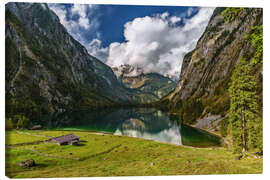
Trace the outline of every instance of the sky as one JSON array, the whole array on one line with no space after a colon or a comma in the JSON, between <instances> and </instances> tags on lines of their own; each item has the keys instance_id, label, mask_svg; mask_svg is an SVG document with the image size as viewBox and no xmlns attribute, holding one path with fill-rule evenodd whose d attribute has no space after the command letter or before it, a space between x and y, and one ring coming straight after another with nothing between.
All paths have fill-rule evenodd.
<instances>
[{"instance_id":1,"label":"sky","mask_svg":"<svg viewBox=\"0 0 270 180\"><path fill-rule=\"evenodd\" d=\"M60 21L71 35L83 45L85 46L89 53L111 67L115 67L126 64L143 68L145 73L156 72L177 80L179 76L184 55L194 49L198 40L204 31L213 12L214 8L198 7L162 6L147 6L121 5L61 4L48 4L50 8L58 15Z\"/></svg>"}]
</instances>

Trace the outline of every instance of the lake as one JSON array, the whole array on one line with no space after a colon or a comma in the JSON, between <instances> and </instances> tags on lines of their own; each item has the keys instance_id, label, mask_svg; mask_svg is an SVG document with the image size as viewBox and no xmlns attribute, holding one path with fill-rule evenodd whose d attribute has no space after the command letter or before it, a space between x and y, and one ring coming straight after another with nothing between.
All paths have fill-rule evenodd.
<instances>
[{"instance_id":1,"label":"lake","mask_svg":"<svg viewBox=\"0 0 270 180\"><path fill-rule=\"evenodd\" d=\"M94 131L99 132L104 132L113 134L140 138L173 144L199 147L220 146L220 139L219 137L202 130L186 125L181 123L181 119L175 115L170 115L154 108L126 108L124 109L111 109L100 111L84 111L60 114L52 118L47 122L46 126L51 129L68 130Z\"/></svg>"}]
</instances>

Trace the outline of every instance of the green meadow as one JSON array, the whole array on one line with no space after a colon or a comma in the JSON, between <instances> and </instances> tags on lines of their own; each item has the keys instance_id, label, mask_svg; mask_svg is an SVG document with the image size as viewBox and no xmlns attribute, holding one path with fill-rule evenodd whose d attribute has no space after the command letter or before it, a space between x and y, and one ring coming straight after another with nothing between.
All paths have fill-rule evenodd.
<instances>
[{"instance_id":1,"label":"green meadow","mask_svg":"<svg viewBox=\"0 0 270 180\"><path fill-rule=\"evenodd\" d=\"M10 131L6 131L6 176L13 178L27 178L50 177L78 177L101 176L137 176L160 175L182 175L205 174L253 174L262 173L262 168L263 158L250 153L244 158L240 160L235 159L236 155L222 147L197 148L186 146L180 146L124 136L117 136L110 134L76 131L53 131L39 130L33 131L29 130L19 131L14 130ZM43 141L52 137L59 136L72 133L80 137L80 143L76 146L65 145L61 146L46 142L42 142L38 144L29 144L30 142ZM20 167L18 163L28 159L33 159L37 165L29 168Z\"/></svg>"}]
</instances>

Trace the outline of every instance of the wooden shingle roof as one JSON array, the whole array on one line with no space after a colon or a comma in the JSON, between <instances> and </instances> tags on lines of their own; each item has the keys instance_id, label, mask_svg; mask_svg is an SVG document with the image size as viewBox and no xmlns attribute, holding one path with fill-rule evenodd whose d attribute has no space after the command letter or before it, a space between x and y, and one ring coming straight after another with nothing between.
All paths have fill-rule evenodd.
<instances>
[{"instance_id":1,"label":"wooden shingle roof","mask_svg":"<svg viewBox=\"0 0 270 180\"><path fill-rule=\"evenodd\" d=\"M69 141L79 140L79 137L73 134L69 134L67 135L60 136L58 137L52 138L52 141L60 143L71 142Z\"/></svg>"}]
</instances>

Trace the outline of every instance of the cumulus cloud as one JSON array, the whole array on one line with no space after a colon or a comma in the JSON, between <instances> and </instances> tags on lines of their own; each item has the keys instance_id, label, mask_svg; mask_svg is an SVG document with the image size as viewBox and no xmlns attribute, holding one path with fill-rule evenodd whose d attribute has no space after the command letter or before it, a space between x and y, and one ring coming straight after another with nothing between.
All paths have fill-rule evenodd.
<instances>
[{"instance_id":1,"label":"cumulus cloud","mask_svg":"<svg viewBox=\"0 0 270 180\"><path fill-rule=\"evenodd\" d=\"M163 19L166 19L169 15L169 13L167 12L165 12L161 14L156 15L159 16Z\"/></svg>"},{"instance_id":2,"label":"cumulus cloud","mask_svg":"<svg viewBox=\"0 0 270 180\"><path fill-rule=\"evenodd\" d=\"M173 24L181 21L181 18L180 17L172 16L170 19L171 23L173 23Z\"/></svg>"},{"instance_id":3,"label":"cumulus cloud","mask_svg":"<svg viewBox=\"0 0 270 180\"><path fill-rule=\"evenodd\" d=\"M89 53L112 67L124 64L128 64L143 68L146 73L151 72L156 72L177 79L179 75L183 58L185 54L195 48L196 43L202 34L209 20L214 8L203 8L191 7L184 13L177 15L170 15L168 11L161 14L156 14L152 16L148 16L137 18L129 22L124 25L124 34L125 41L121 43L117 42L112 43L107 47L102 47L101 36L97 30L99 26L98 15L98 5L85 5L75 4L69 7L59 4L49 4L49 6L58 16L61 22L72 36L82 44L85 46ZM94 38L89 36L89 34L95 34Z\"/></svg>"},{"instance_id":4,"label":"cumulus cloud","mask_svg":"<svg viewBox=\"0 0 270 180\"><path fill-rule=\"evenodd\" d=\"M74 4L72 8L71 9L71 14L73 15L77 15L79 16L78 21L79 26L83 27L84 29L88 29L90 26L91 25L88 18L87 13L88 8L92 8L92 5L88 5Z\"/></svg>"},{"instance_id":5,"label":"cumulus cloud","mask_svg":"<svg viewBox=\"0 0 270 180\"><path fill-rule=\"evenodd\" d=\"M59 18L61 23L73 37L84 45L86 44L85 38L84 34L86 34L90 32L94 32L98 27L99 23L96 17L94 14L95 10L99 7L96 5L92 5L74 4L70 7L67 7L62 4L48 4L49 8L55 12Z\"/></svg>"},{"instance_id":6,"label":"cumulus cloud","mask_svg":"<svg viewBox=\"0 0 270 180\"><path fill-rule=\"evenodd\" d=\"M107 60L108 56L109 48L107 47L102 47L102 42L98 39L96 38L92 40L89 44L85 45L89 53L90 54L95 57L96 57L100 60L104 62Z\"/></svg>"},{"instance_id":7,"label":"cumulus cloud","mask_svg":"<svg viewBox=\"0 0 270 180\"><path fill-rule=\"evenodd\" d=\"M198 40L204 31L213 12L214 8L200 8L197 14L191 18L184 19L185 24L182 26L175 26L181 19L180 17L172 16L167 12L150 17L150 16L135 19L132 21L126 23L124 27L124 32L125 42L121 43L117 42L112 43L108 48L108 57L106 63L112 67L115 66L119 66L123 64L128 64L144 68L144 72L157 72L170 77L177 79L179 75L183 58L185 54L194 49ZM188 12L188 15L193 12Z\"/></svg>"},{"instance_id":8,"label":"cumulus cloud","mask_svg":"<svg viewBox=\"0 0 270 180\"><path fill-rule=\"evenodd\" d=\"M195 7L192 7L188 8L188 9L186 13L186 16L189 17L195 12L197 11L197 8Z\"/></svg>"}]
</instances>

